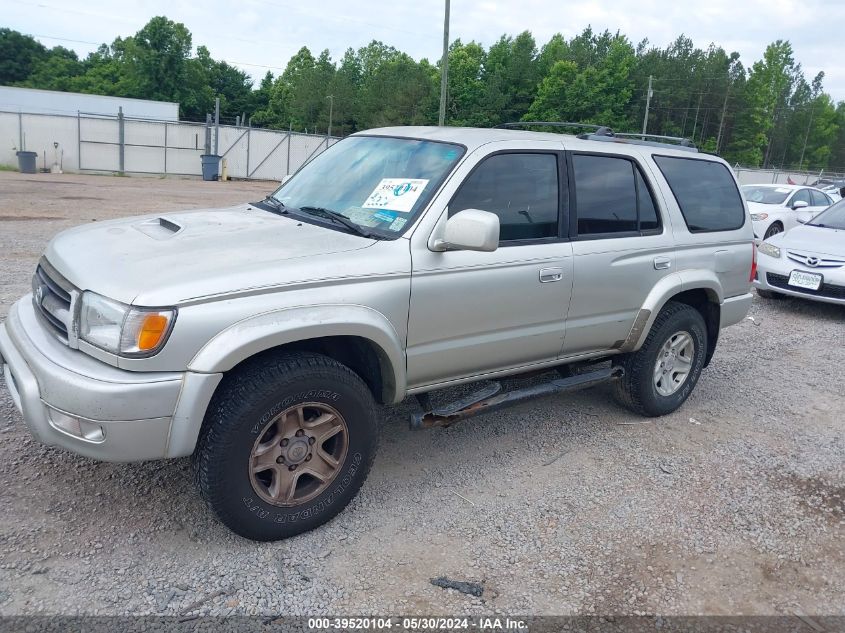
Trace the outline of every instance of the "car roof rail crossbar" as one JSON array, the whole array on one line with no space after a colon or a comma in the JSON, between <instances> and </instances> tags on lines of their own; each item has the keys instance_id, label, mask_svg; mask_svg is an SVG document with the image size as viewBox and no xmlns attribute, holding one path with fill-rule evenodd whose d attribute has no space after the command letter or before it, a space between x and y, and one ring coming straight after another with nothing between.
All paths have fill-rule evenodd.
<instances>
[{"instance_id":1,"label":"car roof rail crossbar","mask_svg":"<svg viewBox=\"0 0 845 633\"><path fill-rule=\"evenodd\" d=\"M497 129L511 129L523 127L551 127L574 128L588 129L593 130L593 135L606 136L614 136L614 132L609 127L591 124L568 122L529 121L521 121L519 122L514 122L502 123L493 127Z\"/></svg>"}]
</instances>

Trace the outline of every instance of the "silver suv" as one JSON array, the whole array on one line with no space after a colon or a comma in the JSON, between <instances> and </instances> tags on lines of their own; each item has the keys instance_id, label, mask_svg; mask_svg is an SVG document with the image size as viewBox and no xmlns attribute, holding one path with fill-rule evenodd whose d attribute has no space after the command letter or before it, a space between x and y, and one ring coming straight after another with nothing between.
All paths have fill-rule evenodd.
<instances>
[{"instance_id":1,"label":"silver suv","mask_svg":"<svg viewBox=\"0 0 845 633\"><path fill-rule=\"evenodd\" d=\"M411 419L417 427L444 425L532 396L612 381L621 403L640 414L659 417L683 404L713 355L720 328L742 321L750 305L755 256L751 223L733 173L724 161L687 146L623 137L603 128L578 136L518 130L399 127L354 134L318 156L263 201L225 209L184 212L98 223L65 231L50 242L34 274L32 292L14 304L0 330L0 366L13 399L31 433L42 442L106 461L152 460L193 455L199 489L220 520L237 533L257 541L284 538L319 526L344 508L364 483L377 447L379 407L417 395L422 410ZM431 408L430 391L473 381L485 381L482 390L451 405ZM503 391L497 378L554 368L560 371L548 382Z\"/></svg>"}]
</instances>

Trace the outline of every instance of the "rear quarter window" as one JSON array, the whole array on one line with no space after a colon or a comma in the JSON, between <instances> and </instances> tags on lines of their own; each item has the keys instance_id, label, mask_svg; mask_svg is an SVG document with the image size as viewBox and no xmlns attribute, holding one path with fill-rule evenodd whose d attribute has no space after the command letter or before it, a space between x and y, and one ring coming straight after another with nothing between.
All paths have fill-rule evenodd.
<instances>
[{"instance_id":1,"label":"rear quarter window","mask_svg":"<svg viewBox=\"0 0 845 633\"><path fill-rule=\"evenodd\" d=\"M741 196L729 169L723 164L714 161L668 156L654 156L653 158L666 179L677 201L689 230L692 233L736 230L743 226L746 218Z\"/></svg>"}]
</instances>

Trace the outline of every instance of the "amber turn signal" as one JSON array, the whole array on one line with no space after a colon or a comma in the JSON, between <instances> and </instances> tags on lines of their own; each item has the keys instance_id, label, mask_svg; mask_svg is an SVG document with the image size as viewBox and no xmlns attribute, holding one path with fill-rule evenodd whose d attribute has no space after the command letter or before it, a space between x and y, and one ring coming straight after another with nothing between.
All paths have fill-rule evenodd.
<instances>
[{"instance_id":1,"label":"amber turn signal","mask_svg":"<svg viewBox=\"0 0 845 633\"><path fill-rule=\"evenodd\" d=\"M138 336L138 349L142 351L148 351L156 348L161 341L167 330L168 320L166 316L159 314L149 314L144 317Z\"/></svg>"}]
</instances>

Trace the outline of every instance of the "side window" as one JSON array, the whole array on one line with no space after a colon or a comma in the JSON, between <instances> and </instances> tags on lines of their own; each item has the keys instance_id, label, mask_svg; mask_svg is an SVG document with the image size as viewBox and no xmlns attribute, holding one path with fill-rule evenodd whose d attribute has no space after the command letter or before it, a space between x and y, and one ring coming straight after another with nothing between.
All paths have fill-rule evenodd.
<instances>
[{"instance_id":1,"label":"side window","mask_svg":"<svg viewBox=\"0 0 845 633\"><path fill-rule=\"evenodd\" d=\"M635 167L634 169L636 177L639 209L640 231L651 231L659 229L658 213L653 198L639 169Z\"/></svg>"},{"instance_id":2,"label":"side window","mask_svg":"<svg viewBox=\"0 0 845 633\"><path fill-rule=\"evenodd\" d=\"M829 206L831 203L828 197L822 192L814 190L810 190L811 198L812 199L811 206Z\"/></svg>"},{"instance_id":3,"label":"side window","mask_svg":"<svg viewBox=\"0 0 845 633\"><path fill-rule=\"evenodd\" d=\"M743 202L738 189L729 169L721 163L704 159L655 155L654 159L667 181L677 201L690 233L735 230L743 226L746 220Z\"/></svg>"},{"instance_id":4,"label":"side window","mask_svg":"<svg viewBox=\"0 0 845 633\"><path fill-rule=\"evenodd\" d=\"M530 153L509 153L494 155L484 160L467 178L449 205L449 214L453 215L462 210L473 208L495 213L500 218L500 242L553 237L558 236L559 200L558 163L556 154Z\"/></svg>"},{"instance_id":5,"label":"side window","mask_svg":"<svg viewBox=\"0 0 845 633\"><path fill-rule=\"evenodd\" d=\"M807 203L808 206L812 204L810 198L810 191L806 189L801 189L796 192L789 202L790 206L794 206L796 202L802 201Z\"/></svg>"},{"instance_id":6,"label":"side window","mask_svg":"<svg viewBox=\"0 0 845 633\"><path fill-rule=\"evenodd\" d=\"M573 154L572 159L573 176L575 192L575 209L578 237L654 230L659 228L658 213L652 196L640 171L632 161L617 157Z\"/></svg>"}]
</instances>

